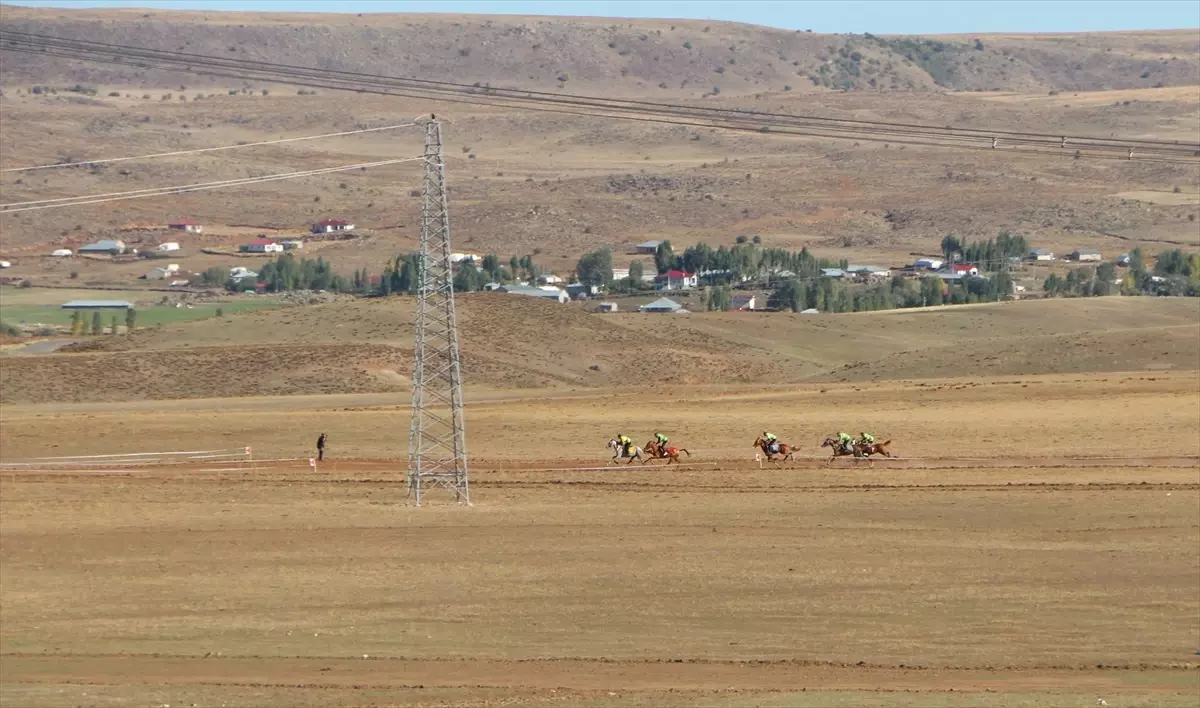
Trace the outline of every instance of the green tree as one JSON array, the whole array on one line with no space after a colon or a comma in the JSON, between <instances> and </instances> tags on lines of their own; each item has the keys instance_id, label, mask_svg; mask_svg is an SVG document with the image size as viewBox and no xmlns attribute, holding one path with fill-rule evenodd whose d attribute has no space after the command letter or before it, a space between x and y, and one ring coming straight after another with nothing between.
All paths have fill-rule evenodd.
<instances>
[{"instance_id":1,"label":"green tree","mask_svg":"<svg viewBox=\"0 0 1200 708\"><path fill-rule=\"evenodd\" d=\"M926 277L921 279L920 284L921 297L923 306L933 306L942 305L945 285L941 278L935 277Z\"/></svg>"},{"instance_id":2,"label":"green tree","mask_svg":"<svg viewBox=\"0 0 1200 708\"><path fill-rule=\"evenodd\" d=\"M788 309L794 312L801 311L805 298L805 294L801 285L796 279L789 279L780 285L768 298L768 307L774 309Z\"/></svg>"},{"instance_id":3,"label":"green tree","mask_svg":"<svg viewBox=\"0 0 1200 708\"><path fill-rule=\"evenodd\" d=\"M604 248L586 254L579 259L576 268L577 277L579 282L585 285L607 287L613 279L612 254L610 248Z\"/></svg>"},{"instance_id":4,"label":"green tree","mask_svg":"<svg viewBox=\"0 0 1200 708\"><path fill-rule=\"evenodd\" d=\"M719 285L707 289L707 309L710 311L723 311L728 310L731 304L732 296L732 291L729 285Z\"/></svg>"},{"instance_id":5,"label":"green tree","mask_svg":"<svg viewBox=\"0 0 1200 708\"><path fill-rule=\"evenodd\" d=\"M958 238L948 235L943 238L941 244L942 253L947 261L952 261L954 255L961 253L962 249L962 244Z\"/></svg>"},{"instance_id":6,"label":"green tree","mask_svg":"<svg viewBox=\"0 0 1200 708\"><path fill-rule=\"evenodd\" d=\"M229 279L229 269L219 266L213 266L204 271L201 275L202 281L205 285L214 286L224 286Z\"/></svg>"},{"instance_id":7,"label":"green tree","mask_svg":"<svg viewBox=\"0 0 1200 708\"><path fill-rule=\"evenodd\" d=\"M82 313L78 310L74 310L72 314L71 333L74 336L81 336L84 332L84 322Z\"/></svg>"},{"instance_id":8,"label":"green tree","mask_svg":"<svg viewBox=\"0 0 1200 708\"><path fill-rule=\"evenodd\" d=\"M459 267L457 272L454 277L452 282L453 288L456 292L469 292L482 290L484 285L487 281L485 274L472 263L464 261Z\"/></svg>"},{"instance_id":9,"label":"green tree","mask_svg":"<svg viewBox=\"0 0 1200 708\"><path fill-rule=\"evenodd\" d=\"M103 331L103 324L101 314L98 310L93 313L91 329L91 335L101 335Z\"/></svg>"},{"instance_id":10,"label":"green tree","mask_svg":"<svg viewBox=\"0 0 1200 708\"><path fill-rule=\"evenodd\" d=\"M637 289L643 284L644 270L642 260L635 260L630 263L629 270L629 277L632 288Z\"/></svg>"},{"instance_id":11,"label":"green tree","mask_svg":"<svg viewBox=\"0 0 1200 708\"><path fill-rule=\"evenodd\" d=\"M1059 275L1052 273L1045 280L1043 286L1044 291L1051 297L1055 297L1061 293L1064 287L1064 283L1062 278Z\"/></svg>"},{"instance_id":12,"label":"green tree","mask_svg":"<svg viewBox=\"0 0 1200 708\"><path fill-rule=\"evenodd\" d=\"M127 333L132 333L136 326L137 312L135 308L128 308L125 313L125 324L127 329Z\"/></svg>"},{"instance_id":13,"label":"green tree","mask_svg":"<svg viewBox=\"0 0 1200 708\"><path fill-rule=\"evenodd\" d=\"M669 240L666 240L658 245L654 256L656 268L659 274L665 273L675 267L676 258Z\"/></svg>"},{"instance_id":14,"label":"green tree","mask_svg":"<svg viewBox=\"0 0 1200 708\"><path fill-rule=\"evenodd\" d=\"M111 316L111 322L110 335L116 335L118 328L118 319L116 315Z\"/></svg>"}]
</instances>

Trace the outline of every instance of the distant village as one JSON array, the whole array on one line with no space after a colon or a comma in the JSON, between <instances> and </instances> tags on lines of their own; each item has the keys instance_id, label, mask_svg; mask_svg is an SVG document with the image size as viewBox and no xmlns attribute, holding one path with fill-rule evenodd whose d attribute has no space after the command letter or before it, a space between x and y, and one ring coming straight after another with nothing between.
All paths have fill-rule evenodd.
<instances>
[{"instance_id":1,"label":"distant village","mask_svg":"<svg viewBox=\"0 0 1200 708\"><path fill-rule=\"evenodd\" d=\"M687 313L687 308L669 296L679 297L697 288L726 282L736 291L729 300L728 311L750 311L767 309L764 294L753 292L796 277L796 273L783 269L772 270L757 277L743 276L735 278L729 270L688 271L677 268L658 273L649 270L635 286L635 290L662 294L659 299L636 307L641 312ZM948 286L973 278L987 278L979 264L964 262L948 262L941 258L921 257L902 267L846 264L842 267L820 269L820 277L849 283L878 284L896 276L918 278L937 277ZM482 286L485 291L546 299L564 303L572 301L602 299L609 294L603 286L587 285L550 273L542 273L533 278L504 283L490 282ZM50 258L69 258L76 255L105 256L124 259L169 259L182 251L179 240L164 240L149 247L131 248L121 239L102 239L81 246L75 251L61 247L48 254ZM1098 250L1079 248L1062 258L1045 248L1032 248L1025 256L1008 258L1013 264L1070 261L1080 263L1101 263L1104 257ZM270 255L303 250L305 242L299 238L276 239L261 235L238 246L238 253L249 255ZM186 274L177 263L167 263L148 268L140 279L165 282L170 288L194 285L199 274ZM339 238L354 237L355 223L342 219L327 219L310 224L311 234ZM259 281L259 273L244 266L231 266L228 271L228 280L250 293L263 293L267 284ZM195 219L182 219L166 224L166 230L188 234L202 234L205 228ZM455 271L469 263L479 268L484 259L478 253L453 253L451 259ZM664 241L650 240L633 246L630 254L654 257ZM612 268L612 281L620 283L630 278L630 268ZM599 312L614 312L620 309L616 301L604 301L595 306ZM1129 266L1130 254L1121 254L1112 262L1118 266ZM1021 297L1027 288L1013 283L1011 297ZM377 284L380 276L370 276L370 284ZM201 249L206 253L220 255L222 251ZM0 261L1 268L13 265L8 261Z\"/></svg>"}]
</instances>

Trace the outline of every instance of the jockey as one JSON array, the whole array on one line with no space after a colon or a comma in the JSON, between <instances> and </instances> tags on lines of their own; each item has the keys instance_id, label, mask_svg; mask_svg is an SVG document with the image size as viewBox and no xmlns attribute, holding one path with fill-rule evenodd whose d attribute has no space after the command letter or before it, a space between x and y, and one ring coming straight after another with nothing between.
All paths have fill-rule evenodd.
<instances>
[{"instance_id":1,"label":"jockey","mask_svg":"<svg viewBox=\"0 0 1200 708\"><path fill-rule=\"evenodd\" d=\"M618 441L622 447L623 454L628 457L631 453L631 446L634 444L631 438L620 433L617 437Z\"/></svg>"},{"instance_id":2,"label":"jockey","mask_svg":"<svg viewBox=\"0 0 1200 708\"><path fill-rule=\"evenodd\" d=\"M861 445L866 446L873 445L875 441L874 437L868 433L864 432L860 432L860 439L859 441Z\"/></svg>"},{"instance_id":3,"label":"jockey","mask_svg":"<svg viewBox=\"0 0 1200 708\"><path fill-rule=\"evenodd\" d=\"M767 443L768 449L775 453L778 449L777 439L775 435L769 432L763 431L762 436L763 440Z\"/></svg>"},{"instance_id":4,"label":"jockey","mask_svg":"<svg viewBox=\"0 0 1200 708\"><path fill-rule=\"evenodd\" d=\"M659 448L660 454L665 452L668 441L668 437L660 432L656 432L655 437L657 444Z\"/></svg>"},{"instance_id":5,"label":"jockey","mask_svg":"<svg viewBox=\"0 0 1200 708\"><path fill-rule=\"evenodd\" d=\"M850 435L844 432L839 432L838 435L839 441L843 449L848 452L852 450L853 439Z\"/></svg>"}]
</instances>

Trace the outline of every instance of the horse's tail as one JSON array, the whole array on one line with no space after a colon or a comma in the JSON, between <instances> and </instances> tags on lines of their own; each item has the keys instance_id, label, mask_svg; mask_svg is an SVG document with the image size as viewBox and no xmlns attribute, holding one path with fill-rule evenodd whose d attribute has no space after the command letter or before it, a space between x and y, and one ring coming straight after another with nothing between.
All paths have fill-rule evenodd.
<instances>
[{"instance_id":1,"label":"horse's tail","mask_svg":"<svg viewBox=\"0 0 1200 708\"><path fill-rule=\"evenodd\" d=\"M680 448L680 451L684 453L688 456L690 457L690 453L687 449L683 448Z\"/></svg>"},{"instance_id":2,"label":"horse's tail","mask_svg":"<svg viewBox=\"0 0 1200 708\"><path fill-rule=\"evenodd\" d=\"M880 443L877 444L877 447L882 448L884 448L888 446L892 442L891 440L887 440L887 441Z\"/></svg>"}]
</instances>

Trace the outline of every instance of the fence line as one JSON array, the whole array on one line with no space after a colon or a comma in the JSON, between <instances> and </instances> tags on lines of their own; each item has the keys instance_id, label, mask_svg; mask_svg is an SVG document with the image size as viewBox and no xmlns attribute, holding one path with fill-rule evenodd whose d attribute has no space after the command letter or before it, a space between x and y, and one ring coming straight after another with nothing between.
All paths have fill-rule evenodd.
<instances>
[{"instance_id":1,"label":"fence line","mask_svg":"<svg viewBox=\"0 0 1200 708\"><path fill-rule=\"evenodd\" d=\"M0 469L9 469L72 466L87 467L111 466L188 464L194 462L225 460L232 462L253 462L252 448L248 445L243 447L215 450L140 452L94 455L58 456L31 458L27 460L0 463Z\"/></svg>"}]
</instances>

